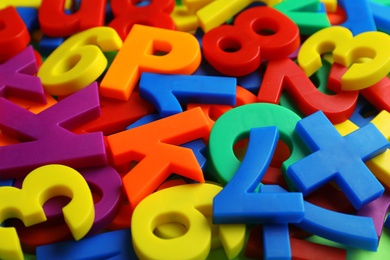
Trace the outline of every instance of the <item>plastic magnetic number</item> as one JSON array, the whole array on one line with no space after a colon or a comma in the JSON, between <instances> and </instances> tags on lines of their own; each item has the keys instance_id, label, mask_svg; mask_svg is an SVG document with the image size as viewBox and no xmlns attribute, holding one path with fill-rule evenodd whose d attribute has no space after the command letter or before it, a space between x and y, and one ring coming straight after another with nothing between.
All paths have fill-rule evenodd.
<instances>
[{"instance_id":1,"label":"plastic magnetic number","mask_svg":"<svg viewBox=\"0 0 390 260\"><path fill-rule=\"evenodd\" d=\"M359 93L358 91L343 91L336 94L330 95L321 92L305 74L299 66L290 59L286 58L282 59L269 61L262 82L258 95L258 100L261 102L278 103L283 89L285 89L295 102L295 103L306 116L320 110L334 123L339 123L348 119L353 113Z\"/></svg>"},{"instance_id":2,"label":"plastic magnetic number","mask_svg":"<svg viewBox=\"0 0 390 260\"><path fill-rule=\"evenodd\" d=\"M379 82L367 88L360 90L360 94L365 98L379 111L385 110L390 112L390 78L386 76L382 78ZM341 89L341 81L342 75L349 69L342 65L335 63L333 63L329 76L329 81L328 88L337 91Z\"/></svg>"},{"instance_id":3,"label":"plastic magnetic number","mask_svg":"<svg viewBox=\"0 0 390 260\"><path fill-rule=\"evenodd\" d=\"M8 7L2 10L0 6L0 59L0 63L2 63L21 51L26 47L30 40L30 36L26 26L23 21L14 7Z\"/></svg>"},{"instance_id":4,"label":"plastic magnetic number","mask_svg":"<svg viewBox=\"0 0 390 260\"><path fill-rule=\"evenodd\" d=\"M163 28L173 30L175 29L175 25L170 15L173 10L175 6L175 0L158 0L148 1L149 3L145 5L141 6L139 4L146 1L138 0L127 1L119 0L111 0L111 8L115 18L110 22L109 26L115 29L123 40L125 40L133 25L136 24L143 24L148 25L154 27Z\"/></svg>"},{"instance_id":5,"label":"plastic magnetic number","mask_svg":"<svg viewBox=\"0 0 390 260\"><path fill-rule=\"evenodd\" d=\"M284 0L274 6L274 8L285 14L288 17L298 26L301 35L311 35L317 31L330 26L329 20L325 11L321 6L323 1L311 0L302 1L298 0Z\"/></svg>"},{"instance_id":6,"label":"plastic magnetic number","mask_svg":"<svg viewBox=\"0 0 390 260\"><path fill-rule=\"evenodd\" d=\"M248 148L241 164L235 175L219 194L214 198L213 209L213 217L214 223L245 223L249 224L262 223L279 223L298 222L302 219L304 214L303 203L303 198L301 193L276 194L261 194L254 192L264 175L269 165L276 147L279 137L279 133L276 126L268 126L270 127L252 128L250 131Z\"/></svg>"},{"instance_id":7,"label":"plastic magnetic number","mask_svg":"<svg viewBox=\"0 0 390 260\"><path fill-rule=\"evenodd\" d=\"M228 25L223 25L213 29L206 33L202 40L202 48L205 58L215 69L224 74L232 76L240 76L248 74L256 70L259 66L262 59L269 60L282 58L287 56L295 50L300 45L299 31L298 27L287 17L283 14L275 9L265 6L261 6L251 8L239 14L234 22L234 26Z\"/></svg>"},{"instance_id":8,"label":"plastic magnetic number","mask_svg":"<svg viewBox=\"0 0 390 260\"><path fill-rule=\"evenodd\" d=\"M241 162L237 158L234 153L233 149L235 142L247 136L251 128L270 126L277 126L282 140L289 146L291 153L290 157L282 164L282 171L286 170L288 166L304 157L308 152L300 138L294 132L294 127L301 118L290 110L278 105L265 103L256 103L254 104L249 104L234 108L222 115L215 123L210 135L209 143L210 165L210 171L219 182L225 184L230 181L238 169Z\"/></svg>"},{"instance_id":9,"label":"plastic magnetic number","mask_svg":"<svg viewBox=\"0 0 390 260\"><path fill-rule=\"evenodd\" d=\"M27 227L47 220L43 208L43 204L49 199L53 197L62 195L73 198L63 209L63 213L66 221L75 239L78 240L85 236L93 224L94 218L94 209L92 195L86 182L82 176L75 170L66 166L53 164L40 167L32 171L25 179L21 189L13 187L0 187L0 221L15 217L21 219ZM2 259L23 259L23 255L17 234L14 228L0 228L0 255Z\"/></svg>"},{"instance_id":10,"label":"plastic magnetic number","mask_svg":"<svg viewBox=\"0 0 390 260\"><path fill-rule=\"evenodd\" d=\"M122 41L114 30L108 27L96 27L84 31L74 35L69 38L48 57L42 65L38 72L38 77L40 77L44 87L51 95L69 95L87 86L97 79L105 71L107 64L107 60L102 51L107 51L118 50L122 45Z\"/></svg>"},{"instance_id":11,"label":"plastic magnetic number","mask_svg":"<svg viewBox=\"0 0 390 260\"><path fill-rule=\"evenodd\" d=\"M93 235L101 231L111 223L114 218L118 213L123 197L121 193L122 183L120 176L111 166L103 166L101 167L91 167L83 168L77 171L83 176L91 190L92 195L101 195L101 198L94 204L95 214L93 224L86 236ZM61 197L57 199L48 201L44 206L45 213L47 221L30 227L26 227L19 222L14 223L10 222L11 226L15 226L24 251L34 253L37 247L71 239L72 235L69 229L63 219L61 209L69 202L68 198ZM18 179L14 186L20 188L22 184L22 180Z\"/></svg>"},{"instance_id":12,"label":"plastic magnetic number","mask_svg":"<svg viewBox=\"0 0 390 260\"><path fill-rule=\"evenodd\" d=\"M61 37L68 36L93 27L104 26L106 0L86 0L80 1L80 6L77 12L72 14L66 14L64 5L66 0L42 0L38 15L41 30L46 35L53 37Z\"/></svg>"},{"instance_id":13,"label":"plastic magnetic number","mask_svg":"<svg viewBox=\"0 0 390 260\"><path fill-rule=\"evenodd\" d=\"M344 27L338 26L334 26L319 31L308 38L302 45L298 55L298 63L308 76L312 75L322 64L320 55L329 52L333 53L334 62L349 67L348 71L342 76L341 83L342 90L358 90L366 88L373 85L379 81L390 72L390 49L385 46L390 46L390 36L383 32L375 31L365 32L353 37L351 31ZM358 63L359 58L367 58L371 60L363 63Z\"/></svg>"},{"instance_id":14,"label":"plastic magnetic number","mask_svg":"<svg viewBox=\"0 0 390 260\"><path fill-rule=\"evenodd\" d=\"M211 230L206 217L212 215L212 201L214 197L223 188L213 184L203 183L201 184L193 184L181 185L165 189L152 194L143 200L134 211L131 224L132 228L132 237L134 249L137 255L141 259L205 259L209 253L211 244ZM245 225L241 224L233 225L219 225L219 234L222 244L229 259L234 258L241 250L244 244L245 232ZM153 233L156 227L173 222L179 223L185 226L187 232L181 236L169 239L161 238ZM196 246L193 245L196 240Z\"/></svg>"},{"instance_id":15,"label":"plastic magnetic number","mask_svg":"<svg viewBox=\"0 0 390 260\"><path fill-rule=\"evenodd\" d=\"M209 132L211 132L211 130L214 124L216 119L229 110L233 108L234 107L226 105L204 104L199 104L191 103L186 106L188 110L196 107L200 107L204 113L209 123ZM245 104L255 103L257 101L257 97L251 92L242 87L238 86L236 88L236 106L241 106ZM207 143L208 143L209 134L204 138Z\"/></svg>"},{"instance_id":16,"label":"plastic magnetic number","mask_svg":"<svg viewBox=\"0 0 390 260\"><path fill-rule=\"evenodd\" d=\"M106 165L108 166L92 167L82 168L78 171L83 177L91 188L91 192L94 194L101 194L99 201L94 204L95 214L93 225L88 234L94 234L104 229L114 218L118 211L123 198L121 194L122 185L122 181L118 172L113 167ZM49 201L45 207L45 211L47 219L60 219L62 214L58 209L62 202L56 201ZM15 186L19 188L20 184L17 179Z\"/></svg>"}]
</instances>

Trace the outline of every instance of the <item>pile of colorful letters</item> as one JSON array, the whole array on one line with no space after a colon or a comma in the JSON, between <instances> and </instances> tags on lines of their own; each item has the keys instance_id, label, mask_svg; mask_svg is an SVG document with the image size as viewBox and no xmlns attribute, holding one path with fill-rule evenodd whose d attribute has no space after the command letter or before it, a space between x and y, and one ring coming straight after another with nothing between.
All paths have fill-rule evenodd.
<instances>
[{"instance_id":1,"label":"pile of colorful letters","mask_svg":"<svg viewBox=\"0 0 390 260\"><path fill-rule=\"evenodd\" d=\"M0 0L0 259L242 259L390 259L390 220L386 217L390 206L390 90L390 0L384 0L45 0Z\"/></svg>"}]
</instances>

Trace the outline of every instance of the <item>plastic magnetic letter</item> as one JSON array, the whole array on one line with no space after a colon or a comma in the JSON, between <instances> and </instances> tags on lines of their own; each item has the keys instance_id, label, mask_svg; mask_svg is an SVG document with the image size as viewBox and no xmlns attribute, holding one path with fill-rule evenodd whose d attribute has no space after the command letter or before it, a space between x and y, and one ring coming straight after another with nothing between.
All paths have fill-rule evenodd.
<instances>
[{"instance_id":1,"label":"plastic magnetic letter","mask_svg":"<svg viewBox=\"0 0 390 260\"><path fill-rule=\"evenodd\" d=\"M377 30L371 8L370 0L353 0L355 1L347 0L338 0L338 5L340 5L346 13L346 21L338 25L348 28L351 31L353 35L357 35L369 31L375 31Z\"/></svg>"},{"instance_id":2,"label":"plastic magnetic letter","mask_svg":"<svg viewBox=\"0 0 390 260\"><path fill-rule=\"evenodd\" d=\"M175 6L175 0L156 0L150 1L145 5L139 5L144 1L133 1L111 0L111 8L114 15L114 19L108 25L116 30L122 39L125 40L132 27L136 24L142 24L154 27L162 28L171 30L175 30L175 25L170 15L173 10Z\"/></svg>"},{"instance_id":3,"label":"plastic magnetic letter","mask_svg":"<svg viewBox=\"0 0 390 260\"><path fill-rule=\"evenodd\" d=\"M305 157L308 152L304 144L294 132L294 126L301 118L290 110L278 105L263 103L256 103L254 104L249 104L234 108L226 112L216 121L210 134L209 145L209 158L211 174L221 183L225 184L229 182L237 171L241 162L235 155L233 149L235 142L243 138L247 137L251 128L269 126L277 126L282 140L290 147L291 154L289 158L283 162L282 171L285 171L289 165Z\"/></svg>"},{"instance_id":4,"label":"plastic magnetic letter","mask_svg":"<svg viewBox=\"0 0 390 260\"><path fill-rule=\"evenodd\" d=\"M342 244L353 247L373 251L377 250L378 242L378 236L377 236L372 218L346 214L336 212L319 207L311 203L304 201L305 214L303 220L298 223L294 223L294 225L311 233ZM269 192L274 193L287 192L284 189L277 185L260 185L260 193L267 193Z\"/></svg>"},{"instance_id":5,"label":"plastic magnetic letter","mask_svg":"<svg viewBox=\"0 0 390 260\"><path fill-rule=\"evenodd\" d=\"M41 78L43 86L50 94L59 96L71 94L87 86L97 79L106 69L107 65L107 60L102 51L109 51L118 50L122 45L122 41L114 30L108 27L95 27L71 36L55 50L50 55L41 66L37 75Z\"/></svg>"},{"instance_id":6,"label":"plastic magnetic letter","mask_svg":"<svg viewBox=\"0 0 390 260\"><path fill-rule=\"evenodd\" d=\"M255 190L263 177L269 165L276 147L279 137L279 133L276 126L268 126L270 127L252 128L249 135L249 144L244 158L239 168L234 176L214 199L213 204L213 222L218 224L225 223L244 223L249 224L266 223L281 223L298 222L302 220L304 213L302 193L258 194Z\"/></svg>"},{"instance_id":7,"label":"plastic magnetic letter","mask_svg":"<svg viewBox=\"0 0 390 260\"><path fill-rule=\"evenodd\" d=\"M107 163L105 146L102 133L98 132L80 135L76 135L68 130L99 115L99 104L97 84L96 83L79 91L36 115L3 98L0 98L0 111L7 111L7 113L0 113L0 127L4 134L12 136L19 137L22 143L4 146L0 146L0 174L1 178L10 178L23 177L30 171L39 166L52 163L64 164L75 168L104 165Z\"/></svg>"},{"instance_id":8,"label":"plastic magnetic letter","mask_svg":"<svg viewBox=\"0 0 390 260\"><path fill-rule=\"evenodd\" d=\"M125 130L128 125L133 123L143 117L152 113L155 109L152 104L148 102L140 97L139 92L133 92L129 99L130 100L123 101L115 99L107 98L100 96L101 115L97 118L88 122L73 130L76 133L80 133L102 131L104 135L108 135L119 132Z\"/></svg>"},{"instance_id":9,"label":"plastic magnetic letter","mask_svg":"<svg viewBox=\"0 0 390 260\"><path fill-rule=\"evenodd\" d=\"M390 188L390 159L389 161L390 155L390 150L388 149L384 152L375 157L370 160L366 161L366 165L370 170L383 185ZM390 138L390 128L388 123L390 118L390 113L384 110L372 119L371 123L375 125L375 126L386 138L388 141ZM342 135L348 134L358 129L359 128L355 124L348 120L336 126L336 128Z\"/></svg>"},{"instance_id":10,"label":"plastic magnetic letter","mask_svg":"<svg viewBox=\"0 0 390 260\"><path fill-rule=\"evenodd\" d=\"M193 152L202 170L205 170L206 164L206 159L204 155L203 155L205 152L207 147L205 143L200 139L197 139L186 143L181 144L182 147L190 148ZM127 127L126 129L129 129L137 127L161 119L160 115L158 114L150 114L143 117Z\"/></svg>"},{"instance_id":11,"label":"plastic magnetic letter","mask_svg":"<svg viewBox=\"0 0 390 260\"><path fill-rule=\"evenodd\" d=\"M13 217L21 219L26 226L30 226L47 220L42 205L51 198L62 195L72 198L70 202L63 209L63 214L66 222L72 233L74 238L78 240L85 236L91 227L94 219L93 199L88 186L83 177L75 170L67 166L54 164L40 167L34 170L28 174L24 181L21 189L13 187L0 187L0 222ZM10 227L6 228L0 227L1 240L0 247L0 255L2 259L23 259L20 243L15 228Z\"/></svg>"},{"instance_id":12,"label":"plastic magnetic letter","mask_svg":"<svg viewBox=\"0 0 390 260\"><path fill-rule=\"evenodd\" d=\"M0 97L6 98L10 96L22 98L31 101L42 103L46 103L46 99L43 87L40 79L35 74L37 73L38 69L37 63L35 58L34 51L32 46L29 46L2 64L0 64Z\"/></svg>"},{"instance_id":13,"label":"plastic magnetic letter","mask_svg":"<svg viewBox=\"0 0 390 260\"><path fill-rule=\"evenodd\" d=\"M171 74L192 74L198 67L201 61L201 55L199 43L193 35L182 32L146 26L135 24L130 32L107 72L100 85L100 93L104 96L123 100L127 100L131 94L139 79L142 72L149 72ZM158 52L162 52L166 55L158 55Z\"/></svg>"},{"instance_id":14,"label":"plastic magnetic letter","mask_svg":"<svg viewBox=\"0 0 390 260\"><path fill-rule=\"evenodd\" d=\"M300 34L305 35L310 35L318 31L331 26L329 20L325 11L321 11L321 2L316 0L309 0L305 1L295 0L286 0L282 1L274 6L275 9L283 13L293 21L299 28Z\"/></svg>"},{"instance_id":15,"label":"plastic magnetic letter","mask_svg":"<svg viewBox=\"0 0 390 260\"><path fill-rule=\"evenodd\" d=\"M390 195L388 191L385 191L383 195L379 198L366 205L357 212L356 215L361 216L371 217L373 219L376 231L378 236L378 241L382 235L382 231L384 224L383 224L385 221L390 208Z\"/></svg>"},{"instance_id":16,"label":"plastic magnetic letter","mask_svg":"<svg viewBox=\"0 0 390 260\"><path fill-rule=\"evenodd\" d=\"M353 113L359 93L358 91L345 91L330 95L321 92L305 74L299 66L288 58L270 61L269 61L266 69L258 95L258 101L263 102L278 103L283 89L285 89L295 102L295 103L304 114L307 115L314 113L320 110L334 123L339 123L348 119Z\"/></svg>"},{"instance_id":17,"label":"plastic magnetic letter","mask_svg":"<svg viewBox=\"0 0 390 260\"><path fill-rule=\"evenodd\" d=\"M200 108L196 108L141 126L111 135L107 137L110 153L113 158L114 164L119 165L133 161L138 161L138 164L127 173L123 178L123 185L131 207L134 209L139 202L154 191L170 174L175 173L200 182L204 181L203 173L191 149L176 146L200 138L208 133L207 126L207 121L203 113Z\"/></svg>"},{"instance_id":18,"label":"plastic magnetic letter","mask_svg":"<svg viewBox=\"0 0 390 260\"><path fill-rule=\"evenodd\" d=\"M264 6L258 6L246 10L241 13L235 18L234 25L222 25L206 33L202 39L202 50L205 58L214 68L225 75L236 76L241 76L249 74L255 71L260 65L261 59L270 60L286 57L299 47L300 41L298 28L290 19L280 12L270 7Z\"/></svg>"},{"instance_id":19,"label":"plastic magnetic letter","mask_svg":"<svg viewBox=\"0 0 390 260\"><path fill-rule=\"evenodd\" d=\"M107 232L85 238L79 241L67 241L41 246L37 248L36 255L38 259L56 259L60 260L73 259L114 259L114 257L118 257L118 259L136 259L136 256L132 246L131 235L131 230L127 228L120 230Z\"/></svg>"},{"instance_id":20,"label":"plastic magnetic letter","mask_svg":"<svg viewBox=\"0 0 390 260\"><path fill-rule=\"evenodd\" d=\"M70 14L66 14L64 5L66 0L42 0L38 15L41 30L46 35L53 37L63 37L72 35L81 31L100 26L104 26L105 11L106 5L106 0L86 0L80 1L79 9L74 13Z\"/></svg>"},{"instance_id":21,"label":"plastic magnetic letter","mask_svg":"<svg viewBox=\"0 0 390 260\"><path fill-rule=\"evenodd\" d=\"M295 130L312 152L313 153L293 164L287 170L287 175L299 191L306 195L322 186L332 180L336 182L352 204L356 209L360 209L366 204L381 196L384 192L384 188L367 167L364 162L382 153L387 149L388 141L382 134L373 124L369 124L343 137L337 131L331 123L320 110L319 111L303 119L297 123Z\"/></svg>"},{"instance_id":22,"label":"plastic magnetic letter","mask_svg":"<svg viewBox=\"0 0 390 260\"><path fill-rule=\"evenodd\" d=\"M345 27L337 26L333 26L317 32L308 38L302 45L298 55L298 63L308 76L315 72L321 65L321 59L320 55L327 52L332 52L334 61L349 68L342 77L342 84L341 88L344 90L358 90L366 88L375 84L388 74L390 70L390 50L384 47L390 45L390 36L385 33L377 31L373 31L365 32L353 37L352 32ZM367 58L371 60L361 63L358 62L360 58Z\"/></svg>"},{"instance_id":23,"label":"plastic magnetic letter","mask_svg":"<svg viewBox=\"0 0 390 260\"><path fill-rule=\"evenodd\" d=\"M156 107L161 117L164 117L179 113L183 111L181 104L183 103L223 104L235 106L236 101L236 92L237 80L233 77L219 77L207 76L185 75L164 75L144 72L141 76L139 87L141 97L150 102Z\"/></svg>"},{"instance_id":24,"label":"plastic magnetic letter","mask_svg":"<svg viewBox=\"0 0 390 260\"><path fill-rule=\"evenodd\" d=\"M214 197L222 188L213 184L203 183L201 184L193 184L181 185L161 190L150 195L141 202L134 211L131 224L132 228L132 237L134 249L137 255L141 259L205 259L209 253L211 244L211 229L206 216L212 215L212 201ZM241 224L235 224L231 225L219 225L219 235L222 244L229 259L232 259L237 256L243 247L245 238L245 225ZM184 225L187 231L181 236L169 239L161 238L153 233L154 229L158 226L174 222ZM196 241L197 247L194 246L194 241Z\"/></svg>"},{"instance_id":25,"label":"plastic magnetic letter","mask_svg":"<svg viewBox=\"0 0 390 260\"><path fill-rule=\"evenodd\" d=\"M390 10L390 6L380 3L380 1L368 1L371 9L375 24L378 31L382 31L388 33L390 33L390 20L387 14L388 14Z\"/></svg>"},{"instance_id":26,"label":"plastic magnetic letter","mask_svg":"<svg viewBox=\"0 0 390 260\"><path fill-rule=\"evenodd\" d=\"M266 224L262 226L263 230L263 237L264 255L264 259L291 259L292 255L292 250L291 250L289 233L288 224Z\"/></svg>"},{"instance_id":27,"label":"plastic magnetic letter","mask_svg":"<svg viewBox=\"0 0 390 260\"><path fill-rule=\"evenodd\" d=\"M6 61L10 58L24 49L28 44L30 40L30 35L23 21L14 7L10 6L2 10L0 9L0 25L1 23L0 32L0 64Z\"/></svg>"}]
</instances>

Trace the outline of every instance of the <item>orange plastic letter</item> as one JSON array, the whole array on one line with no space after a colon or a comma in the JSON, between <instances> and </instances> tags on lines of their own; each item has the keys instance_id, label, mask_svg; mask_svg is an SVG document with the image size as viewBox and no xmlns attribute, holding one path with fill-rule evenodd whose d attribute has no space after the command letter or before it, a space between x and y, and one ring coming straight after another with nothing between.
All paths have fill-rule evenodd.
<instances>
[{"instance_id":1,"label":"orange plastic letter","mask_svg":"<svg viewBox=\"0 0 390 260\"><path fill-rule=\"evenodd\" d=\"M183 32L152 27L136 24L132 28L123 45L106 74L101 83L100 90L102 95L108 97L124 100L128 99L139 79L142 72L149 72L171 74L192 74L199 66L201 59L201 55L199 43L193 35Z\"/></svg>"},{"instance_id":2,"label":"orange plastic letter","mask_svg":"<svg viewBox=\"0 0 390 260\"><path fill-rule=\"evenodd\" d=\"M208 134L208 123L205 116L199 107L165 118L161 119L145 125L114 134L107 137L109 148L115 164L120 165L128 162L137 161L139 162L128 174L123 177L123 183L131 208L134 209L142 199L154 192L158 187L172 172L200 182L204 181L203 173L192 151L188 148L176 146L202 137Z\"/></svg>"}]
</instances>

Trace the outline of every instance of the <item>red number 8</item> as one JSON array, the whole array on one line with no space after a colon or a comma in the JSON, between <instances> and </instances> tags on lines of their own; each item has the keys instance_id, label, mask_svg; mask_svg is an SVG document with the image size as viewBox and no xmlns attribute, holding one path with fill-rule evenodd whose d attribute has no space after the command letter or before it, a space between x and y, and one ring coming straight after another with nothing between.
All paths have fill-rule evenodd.
<instances>
[{"instance_id":1,"label":"red number 8","mask_svg":"<svg viewBox=\"0 0 390 260\"><path fill-rule=\"evenodd\" d=\"M286 16L275 9L265 6L259 6L248 9L237 16L234 26L230 25L223 25L211 30L205 34L202 40L203 49L203 53L207 61L216 69L224 74L232 76L240 76L248 74L256 70L261 63L261 59L268 60L277 59L285 57L297 49L300 44L299 31L298 26Z\"/></svg>"}]
</instances>

